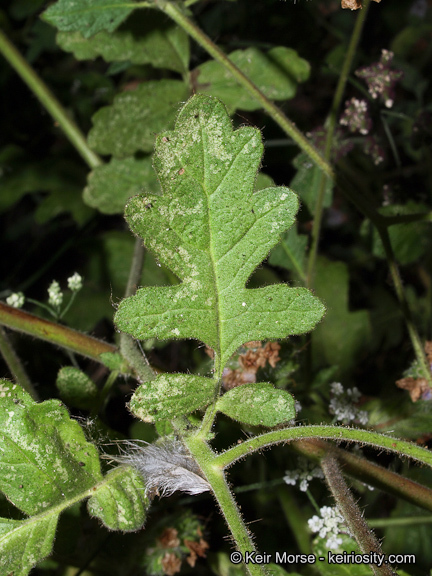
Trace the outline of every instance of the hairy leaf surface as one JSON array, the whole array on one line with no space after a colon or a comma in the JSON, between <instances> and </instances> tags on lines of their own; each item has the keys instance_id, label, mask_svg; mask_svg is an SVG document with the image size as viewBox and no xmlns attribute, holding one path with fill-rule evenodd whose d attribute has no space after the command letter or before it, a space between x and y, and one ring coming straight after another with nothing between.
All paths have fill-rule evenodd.
<instances>
[{"instance_id":1,"label":"hairy leaf surface","mask_svg":"<svg viewBox=\"0 0 432 576\"><path fill-rule=\"evenodd\" d=\"M133 414L142 420L148 422L152 422L156 420L170 420L177 416L190 413L209 404L214 395L215 383L213 379L187 374L161 374L151 381L141 385L134 394L130 403L130 408Z\"/></svg>"},{"instance_id":2,"label":"hairy leaf surface","mask_svg":"<svg viewBox=\"0 0 432 576\"><path fill-rule=\"evenodd\" d=\"M322 317L325 307L305 288L291 288L283 284L248 290L245 285L255 268L279 240L282 233L292 225L299 204L296 195L285 187L269 188L252 193L263 150L260 131L247 126L233 131L227 111L219 100L200 95L190 99L179 113L174 131L161 134L157 137L154 164L163 192L162 196L148 195L134 198L127 204L126 217L132 230L144 239L144 244L183 281L177 286L143 288L120 304L115 319L117 326L137 338L195 338L205 343L215 351L219 367L224 366L231 355L244 341L280 338L309 331Z\"/></svg>"},{"instance_id":3,"label":"hairy leaf surface","mask_svg":"<svg viewBox=\"0 0 432 576\"><path fill-rule=\"evenodd\" d=\"M158 68L166 68L181 73L187 72L189 63L189 42L187 34L180 28L169 21L160 12L153 10L137 12L115 32L111 34L104 30L89 38L79 31L71 32L58 32L56 40L58 45L65 51L72 52L78 60L91 59L101 56L107 62L120 62L128 61L134 64L149 64Z\"/></svg>"},{"instance_id":4,"label":"hairy leaf surface","mask_svg":"<svg viewBox=\"0 0 432 576\"><path fill-rule=\"evenodd\" d=\"M295 50L284 47L274 47L265 54L253 46L244 50L237 50L228 55L240 70L254 82L267 97L273 100L282 100L294 98L298 84L308 79L310 67L307 61L301 58ZM233 113L236 109L251 110L259 109L261 105L246 89L239 84L228 70L219 62L212 60L199 66L195 72L197 79L197 91L219 97Z\"/></svg>"},{"instance_id":5,"label":"hairy leaf surface","mask_svg":"<svg viewBox=\"0 0 432 576\"><path fill-rule=\"evenodd\" d=\"M114 158L109 163L97 167L88 175L88 183L83 193L83 198L86 203L106 214L123 213L126 202L130 197L140 193L144 190L158 193L159 187L151 162L151 156L146 157L138 159L131 157L122 160Z\"/></svg>"},{"instance_id":6,"label":"hairy leaf surface","mask_svg":"<svg viewBox=\"0 0 432 576\"><path fill-rule=\"evenodd\" d=\"M268 427L272 427L295 418L294 398L286 391L274 388L272 384L268 383L254 383L252 384L245 384L234 388L225 393L218 401L217 406L218 410L232 418L251 425L260 425Z\"/></svg>"},{"instance_id":7,"label":"hairy leaf surface","mask_svg":"<svg viewBox=\"0 0 432 576\"><path fill-rule=\"evenodd\" d=\"M183 82L176 80L147 81L134 90L121 93L114 100L114 104L100 109L93 117L94 126L89 133L88 138L89 145L100 154L111 154L122 159L139 151L151 152L154 144L154 134L170 125L174 120L177 112L178 102L188 98L188 88Z\"/></svg>"},{"instance_id":8,"label":"hairy leaf surface","mask_svg":"<svg viewBox=\"0 0 432 576\"><path fill-rule=\"evenodd\" d=\"M130 1L114 0L59 0L43 13L43 19L62 31L80 31L87 39L102 30L113 31L127 18L134 8Z\"/></svg>"},{"instance_id":9,"label":"hairy leaf surface","mask_svg":"<svg viewBox=\"0 0 432 576\"><path fill-rule=\"evenodd\" d=\"M101 473L98 453L94 445L86 441L84 434L78 423L70 418L63 404L58 399L37 403L17 385L2 379L0 385L0 489L12 504L30 517L20 520L0 518L0 574L11 574L25 576L36 563L50 554L60 513L66 508L90 496L92 503L88 509L111 529L135 530L141 527L144 521L147 504L143 482L130 467L117 468L104 478Z\"/></svg>"}]
</instances>

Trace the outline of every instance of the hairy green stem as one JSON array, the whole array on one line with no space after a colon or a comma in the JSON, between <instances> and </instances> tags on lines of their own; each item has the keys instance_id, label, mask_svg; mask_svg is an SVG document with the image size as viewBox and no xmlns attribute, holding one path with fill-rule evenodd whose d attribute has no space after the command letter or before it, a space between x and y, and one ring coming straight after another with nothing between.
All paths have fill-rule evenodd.
<instances>
[{"instance_id":1,"label":"hairy green stem","mask_svg":"<svg viewBox=\"0 0 432 576\"><path fill-rule=\"evenodd\" d=\"M106 403L108 397L116 380L119 375L119 371L115 370L108 374L108 376L101 391L96 405L96 402L94 408L91 412L91 417L96 417L101 409L103 409Z\"/></svg>"},{"instance_id":2,"label":"hairy green stem","mask_svg":"<svg viewBox=\"0 0 432 576\"><path fill-rule=\"evenodd\" d=\"M115 346L59 324L38 317L0 302L0 324L10 328L41 339L84 356L100 362L100 354L108 352L113 353L118 351Z\"/></svg>"},{"instance_id":3,"label":"hairy green stem","mask_svg":"<svg viewBox=\"0 0 432 576\"><path fill-rule=\"evenodd\" d=\"M352 494L343 477L337 461L333 456L329 455L322 460L321 465L328 486L334 498L338 508L344 518L345 522L358 544L362 553L367 554L374 553L381 556L382 550L378 541L374 534L369 528L366 523L359 508L356 503ZM373 573L377 576L394 576L394 572L388 565L384 563L380 566L371 562L369 565Z\"/></svg>"},{"instance_id":4,"label":"hairy green stem","mask_svg":"<svg viewBox=\"0 0 432 576\"><path fill-rule=\"evenodd\" d=\"M0 351L11 373L19 385L27 392L28 392L35 401L39 401L39 396L32 384L26 372L26 371L9 340L9 338L4 328L0 327Z\"/></svg>"},{"instance_id":5,"label":"hairy green stem","mask_svg":"<svg viewBox=\"0 0 432 576\"><path fill-rule=\"evenodd\" d=\"M370 485L394 495L422 508L432 511L432 490L414 481L404 477L396 473L357 455L339 448L320 439L314 439L312 440L300 440L293 442L291 446L294 450L302 455L320 462L327 454L331 454L343 467L343 472L366 484Z\"/></svg>"},{"instance_id":6,"label":"hairy green stem","mask_svg":"<svg viewBox=\"0 0 432 576\"><path fill-rule=\"evenodd\" d=\"M370 3L370 0L365 0L363 7L358 13L353 31L348 48L344 60L340 76L334 95L330 113L328 118L324 157L326 161L331 165L331 155L337 117L356 50L361 37L363 27L367 14ZM313 283L313 276L317 255L323 212L324 197L328 176L323 172L320 179L319 188L314 210L314 215L313 226L311 234L311 246L308 257L306 286L311 287Z\"/></svg>"},{"instance_id":7,"label":"hairy green stem","mask_svg":"<svg viewBox=\"0 0 432 576\"><path fill-rule=\"evenodd\" d=\"M227 484L223 470L221 466L215 464L215 455L206 442L198 435L186 437L183 439L190 452L195 459L212 488L213 493L230 530L237 549L241 554L243 559L245 558L247 553L257 552L251 536L244 523L230 489ZM267 573L262 566L257 564L250 563L246 565L248 573L252 576L263 576Z\"/></svg>"},{"instance_id":8,"label":"hairy green stem","mask_svg":"<svg viewBox=\"0 0 432 576\"><path fill-rule=\"evenodd\" d=\"M138 350L135 340L129 334L120 333L120 352L134 369L138 378L142 382L153 380L156 376L152 369L146 356L142 350ZM142 272L145 249L141 237L135 240L134 250L127 285L125 292L125 298L134 295L139 284Z\"/></svg>"},{"instance_id":9,"label":"hairy green stem","mask_svg":"<svg viewBox=\"0 0 432 576\"><path fill-rule=\"evenodd\" d=\"M403 456L407 456L422 463L432 466L432 452L420 447L415 444L370 431L339 426L321 425L312 425L310 426L296 426L266 433L248 440L225 451L216 456L214 463L223 468L228 467L238 460L263 448L280 443L287 443L296 440L303 440L315 438L343 441L351 441L389 451Z\"/></svg>"},{"instance_id":10,"label":"hairy green stem","mask_svg":"<svg viewBox=\"0 0 432 576\"><path fill-rule=\"evenodd\" d=\"M156 0L156 5L169 16L182 28L216 60L220 63L231 73L238 83L245 87L252 96L261 104L263 108L270 116L281 128L310 158L327 176L333 179L334 175L331 165L322 157L320 153L302 133L283 113L277 106L266 97L263 93L228 57L203 31L191 21L177 3L169 2L166 0Z\"/></svg>"},{"instance_id":11,"label":"hairy green stem","mask_svg":"<svg viewBox=\"0 0 432 576\"><path fill-rule=\"evenodd\" d=\"M90 168L95 168L103 163L99 156L92 151L89 147L84 136L78 127L70 118L63 107L38 75L34 71L28 63L8 39L4 33L0 30L0 52L20 76L51 115L59 126Z\"/></svg>"},{"instance_id":12,"label":"hairy green stem","mask_svg":"<svg viewBox=\"0 0 432 576\"><path fill-rule=\"evenodd\" d=\"M140 282L141 276L142 274L145 250L142 239L137 237L135 240L134 249L128 280L124 296L125 298L133 295L136 291Z\"/></svg>"}]
</instances>

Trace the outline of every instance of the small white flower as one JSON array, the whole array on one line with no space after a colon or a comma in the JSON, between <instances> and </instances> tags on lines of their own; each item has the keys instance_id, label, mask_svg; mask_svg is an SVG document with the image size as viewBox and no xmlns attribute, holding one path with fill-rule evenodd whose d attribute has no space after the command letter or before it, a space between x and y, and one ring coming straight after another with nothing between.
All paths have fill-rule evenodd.
<instances>
[{"instance_id":1,"label":"small white flower","mask_svg":"<svg viewBox=\"0 0 432 576\"><path fill-rule=\"evenodd\" d=\"M72 276L67 279L68 284L68 288L73 292L75 292L79 291L82 287L82 278L80 274L76 272L72 275Z\"/></svg>"},{"instance_id":2,"label":"small white flower","mask_svg":"<svg viewBox=\"0 0 432 576\"><path fill-rule=\"evenodd\" d=\"M285 477L284 475L283 479L287 485L295 485L297 481L298 477L297 472L296 470L292 471L287 471Z\"/></svg>"},{"instance_id":3,"label":"small white flower","mask_svg":"<svg viewBox=\"0 0 432 576\"><path fill-rule=\"evenodd\" d=\"M361 392L355 387L344 390L343 386L339 383L334 383L329 386L334 397L330 399L329 412L335 416L335 420L348 424L351 422L356 422L365 425L368 423L368 415L366 411L359 410L355 405L361 398Z\"/></svg>"},{"instance_id":4,"label":"small white flower","mask_svg":"<svg viewBox=\"0 0 432 576\"><path fill-rule=\"evenodd\" d=\"M321 518L315 515L310 519L308 521L309 528L313 533L317 533L321 539L327 538L326 543L326 547L331 550L337 549L342 544L342 540L339 535L341 533L346 534L351 536L350 532L344 524L344 520L337 507L329 507L325 506L320 509Z\"/></svg>"},{"instance_id":5,"label":"small white flower","mask_svg":"<svg viewBox=\"0 0 432 576\"><path fill-rule=\"evenodd\" d=\"M318 478L323 479L324 477L323 473L320 467L315 465L311 463L305 458L299 458L299 468L292 470L286 472L284 478L285 483L292 485L296 485L297 481L300 481L299 488L301 491L306 492L309 486L309 482L314 478Z\"/></svg>"},{"instance_id":6,"label":"small white flower","mask_svg":"<svg viewBox=\"0 0 432 576\"><path fill-rule=\"evenodd\" d=\"M335 382L330 385L331 392L335 395L335 396L343 394L344 390L344 389L341 383Z\"/></svg>"},{"instance_id":7,"label":"small white flower","mask_svg":"<svg viewBox=\"0 0 432 576\"><path fill-rule=\"evenodd\" d=\"M61 291L59 284L55 279L51 284L48 289L48 293L49 297L48 303L52 306L56 307L57 308L61 306L63 299L63 294Z\"/></svg>"},{"instance_id":8,"label":"small white flower","mask_svg":"<svg viewBox=\"0 0 432 576\"><path fill-rule=\"evenodd\" d=\"M21 292L17 292L19 293L12 293L6 300L7 304L15 308L20 308L24 305L25 299L25 295Z\"/></svg>"},{"instance_id":9,"label":"small white flower","mask_svg":"<svg viewBox=\"0 0 432 576\"><path fill-rule=\"evenodd\" d=\"M328 540L327 538L326 545L327 549L332 550L337 550L342 543L342 539L332 534Z\"/></svg>"}]
</instances>

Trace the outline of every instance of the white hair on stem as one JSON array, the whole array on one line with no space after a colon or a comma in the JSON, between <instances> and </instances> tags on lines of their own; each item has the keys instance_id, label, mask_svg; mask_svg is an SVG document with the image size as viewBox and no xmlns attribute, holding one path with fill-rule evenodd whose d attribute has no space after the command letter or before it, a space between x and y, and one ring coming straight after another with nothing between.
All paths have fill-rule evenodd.
<instances>
[{"instance_id":1,"label":"white hair on stem","mask_svg":"<svg viewBox=\"0 0 432 576\"><path fill-rule=\"evenodd\" d=\"M138 471L144 479L146 484L146 494L157 494L161 496L169 496L178 490L191 495L196 495L206 491L210 491L210 484L203 478L202 473L195 461L186 450L183 444L176 440L165 440L155 444L135 440L118 443L121 447L121 455L113 457L109 455L110 459L122 464L130 465Z\"/></svg>"}]
</instances>

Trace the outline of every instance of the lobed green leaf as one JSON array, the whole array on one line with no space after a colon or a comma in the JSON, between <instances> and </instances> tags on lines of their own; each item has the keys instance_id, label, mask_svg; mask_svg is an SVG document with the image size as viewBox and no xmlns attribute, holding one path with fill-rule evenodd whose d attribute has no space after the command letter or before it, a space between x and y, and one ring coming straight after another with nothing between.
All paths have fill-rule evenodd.
<instances>
[{"instance_id":1,"label":"lobed green leaf","mask_svg":"<svg viewBox=\"0 0 432 576\"><path fill-rule=\"evenodd\" d=\"M144 196L132 198L126 208L126 217L132 230L144 239L144 245L181 279L182 283L176 286L143 288L120 304L115 317L117 327L139 339L197 338L215 350L220 369L239 346L248 341L283 337L308 331L321 319L325 307L305 288L291 288L283 284L248 290L245 285L255 268L278 242L282 233L293 224L298 205L297 196L287 188L269 188L252 193L263 150L260 131L247 126L234 131L226 109L219 100L196 94L180 111L174 131L158 135L153 162L163 191L163 196Z\"/></svg>"}]
</instances>

